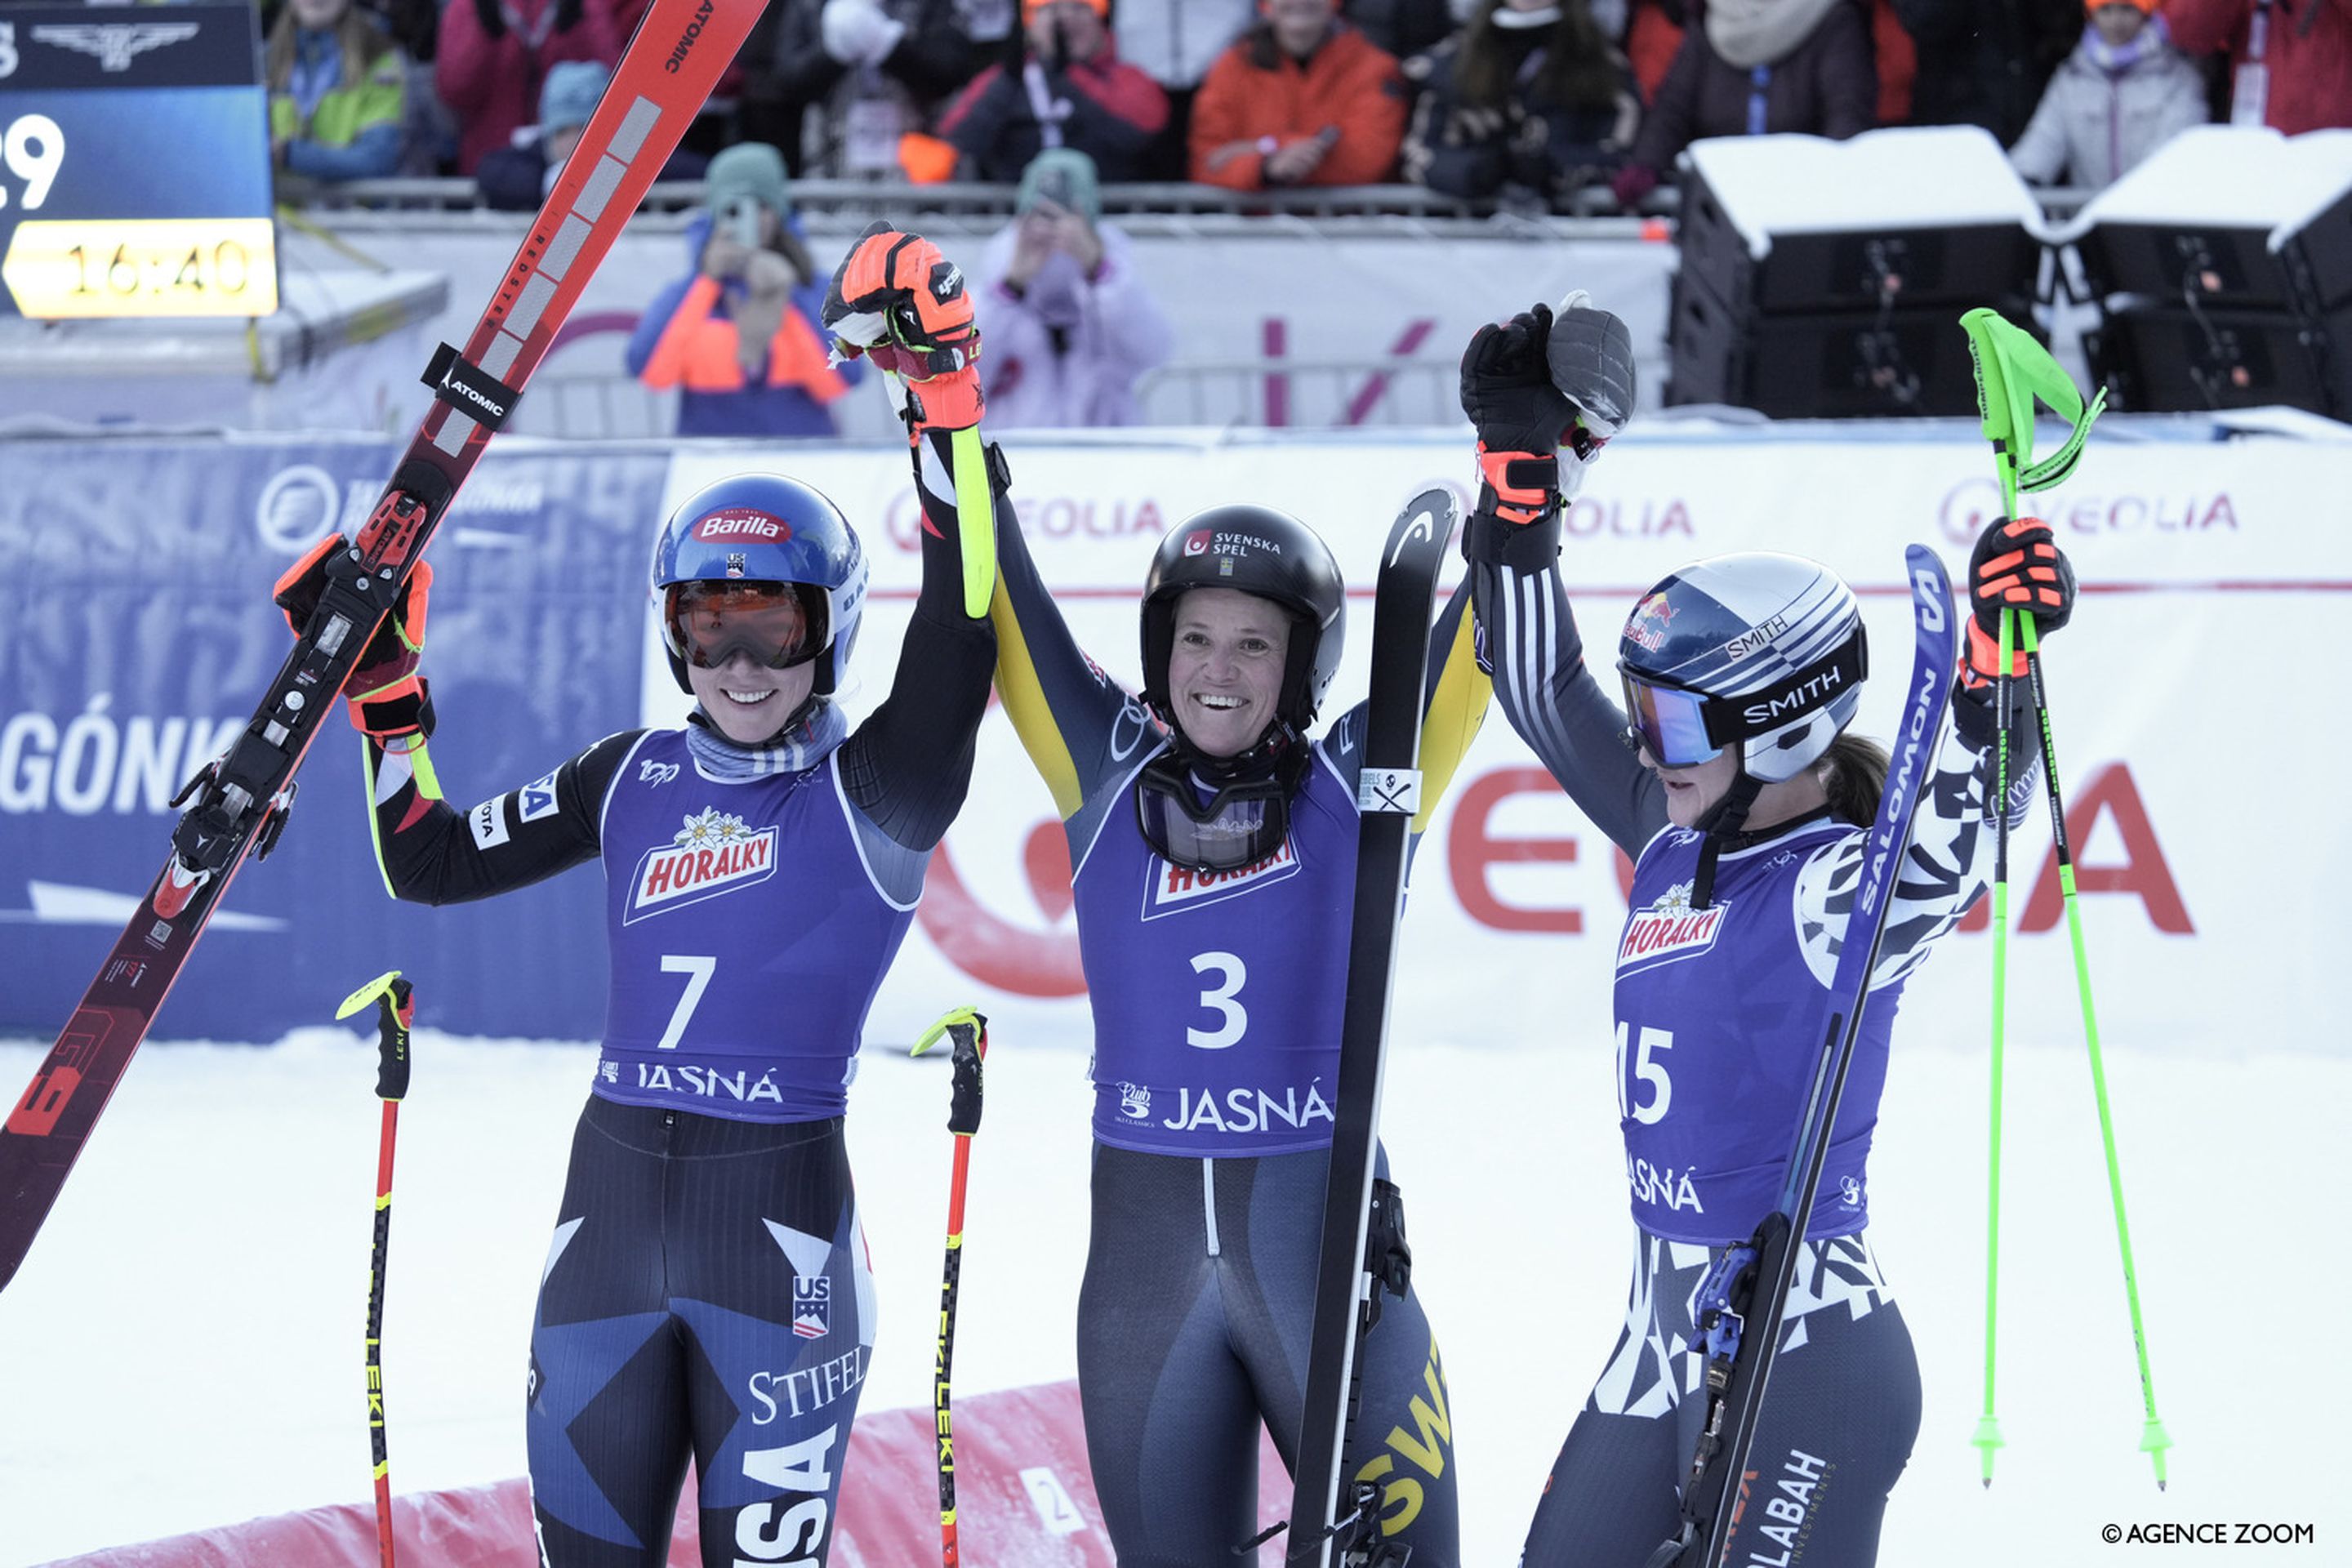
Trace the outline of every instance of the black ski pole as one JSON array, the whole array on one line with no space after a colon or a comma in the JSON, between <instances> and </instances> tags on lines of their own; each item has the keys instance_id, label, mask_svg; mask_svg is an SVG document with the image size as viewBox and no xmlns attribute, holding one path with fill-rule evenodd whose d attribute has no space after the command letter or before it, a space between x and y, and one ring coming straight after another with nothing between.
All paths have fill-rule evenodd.
<instances>
[{"instance_id":1,"label":"black ski pole","mask_svg":"<svg viewBox=\"0 0 2352 1568\"><path fill-rule=\"evenodd\" d=\"M376 1089L382 1107L365 1346L369 1422L373 1465L373 1484L381 1568L395 1568L381 1357L382 1320L388 1268L390 1212L399 1103L407 1090L410 1068L409 1041L415 1009L413 986L395 971L383 974L352 993L337 1010L338 1019L349 1016L373 1002L378 1005L379 1064Z\"/></svg>"}]
</instances>

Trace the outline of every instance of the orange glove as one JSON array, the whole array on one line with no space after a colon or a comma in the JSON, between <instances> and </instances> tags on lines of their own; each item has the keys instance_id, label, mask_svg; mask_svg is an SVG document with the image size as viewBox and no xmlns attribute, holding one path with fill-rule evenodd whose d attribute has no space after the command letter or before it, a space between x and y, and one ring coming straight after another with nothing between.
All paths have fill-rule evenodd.
<instances>
[{"instance_id":1,"label":"orange glove","mask_svg":"<svg viewBox=\"0 0 2352 1568\"><path fill-rule=\"evenodd\" d=\"M879 368L907 384L903 412L911 426L951 429L978 424L982 400L976 367L981 342L962 273L930 241L877 220L857 241L831 279L821 314L849 358L864 353Z\"/></svg>"}]
</instances>

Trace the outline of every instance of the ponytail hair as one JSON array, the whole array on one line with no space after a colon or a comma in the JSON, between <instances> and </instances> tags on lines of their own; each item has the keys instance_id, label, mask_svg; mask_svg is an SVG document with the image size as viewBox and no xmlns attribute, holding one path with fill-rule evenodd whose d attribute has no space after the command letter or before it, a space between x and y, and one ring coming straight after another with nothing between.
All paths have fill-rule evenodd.
<instances>
[{"instance_id":1,"label":"ponytail hair","mask_svg":"<svg viewBox=\"0 0 2352 1568\"><path fill-rule=\"evenodd\" d=\"M1833 817L1856 826L1867 826L1876 820L1890 764L1889 752L1877 742L1845 731L1835 737L1817 767Z\"/></svg>"}]
</instances>

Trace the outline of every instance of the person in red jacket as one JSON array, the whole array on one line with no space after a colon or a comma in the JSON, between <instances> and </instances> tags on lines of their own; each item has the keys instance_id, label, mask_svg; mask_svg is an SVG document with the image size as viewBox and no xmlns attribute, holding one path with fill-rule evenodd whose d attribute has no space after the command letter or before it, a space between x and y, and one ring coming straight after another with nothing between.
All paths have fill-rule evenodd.
<instances>
[{"instance_id":1,"label":"person in red jacket","mask_svg":"<svg viewBox=\"0 0 2352 1568\"><path fill-rule=\"evenodd\" d=\"M1169 105L1160 85L1137 67L1119 58L1108 25L1109 0L1023 0L1025 53L1017 69L992 64L972 79L942 114L937 132L957 150L961 178L1013 184L1041 150L1066 146L1087 153L1107 184L1148 178L1152 147L1168 121Z\"/></svg>"},{"instance_id":2,"label":"person in red jacket","mask_svg":"<svg viewBox=\"0 0 2352 1568\"><path fill-rule=\"evenodd\" d=\"M1211 68L1195 100L1190 137L1192 178L1241 191L1298 184L1339 186L1384 183L1393 177L1408 108L1407 91L1398 61L1339 16L1337 0L1261 0L1262 20L1224 52Z\"/></svg>"},{"instance_id":3,"label":"person in red jacket","mask_svg":"<svg viewBox=\"0 0 2352 1568\"><path fill-rule=\"evenodd\" d=\"M625 36L616 28L614 0L450 0L441 16L434 79L439 99L460 122L457 173L472 177L485 153L511 144L517 132L535 122L543 79L551 66L564 60L595 60L608 67L616 66Z\"/></svg>"},{"instance_id":4,"label":"person in red jacket","mask_svg":"<svg viewBox=\"0 0 2352 1568\"><path fill-rule=\"evenodd\" d=\"M2338 0L2168 0L2163 11L2175 47L2190 57L2226 51L2231 68L2231 122L2267 125L2289 136L2321 128L2352 126L2352 16Z\"/></svg>"}]
</instances>

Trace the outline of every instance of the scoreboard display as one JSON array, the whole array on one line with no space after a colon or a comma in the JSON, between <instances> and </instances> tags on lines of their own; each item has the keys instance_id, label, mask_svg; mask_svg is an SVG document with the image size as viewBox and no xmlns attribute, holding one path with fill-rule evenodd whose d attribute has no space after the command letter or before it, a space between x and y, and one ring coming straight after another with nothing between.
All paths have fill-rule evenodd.
<instances>
[{"instance_id":1,"label":"scoreboard display","mask_svg":"<svg viewBox=\"0 0 2352 1568\"><path fill-rule=\"evenodd\" d=\"M255 5L248 3L153 6L9 5L0 8L0 313L37 318L267 316L278 308L268 128Z\"/></svg>"}]
</instances>

